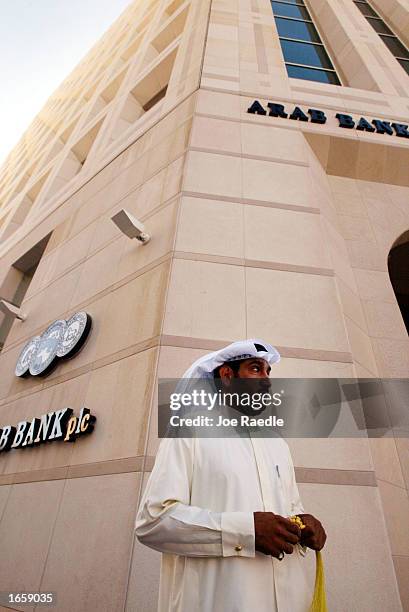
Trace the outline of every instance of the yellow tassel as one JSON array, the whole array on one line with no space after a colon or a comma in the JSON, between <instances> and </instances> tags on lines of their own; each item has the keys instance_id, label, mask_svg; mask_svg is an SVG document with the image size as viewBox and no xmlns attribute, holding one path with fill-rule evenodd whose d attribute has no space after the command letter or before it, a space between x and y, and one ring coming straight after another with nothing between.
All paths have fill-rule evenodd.
<instances>
[{"instance_id":1,"label":"yellow tassel","mask_svg":"<svg viewBox=\"0 0 409 612\"><path fill-rule=\"evenodd\" d=\"M316 571L314 592L312 601L309 612L327 612L326 596L325 591L325 580L324 573L322 556L320 551L316 551ZM293 516L289 519L298 524L301 529L306 528L299 516Z\"/></svg>"}]
</instances>

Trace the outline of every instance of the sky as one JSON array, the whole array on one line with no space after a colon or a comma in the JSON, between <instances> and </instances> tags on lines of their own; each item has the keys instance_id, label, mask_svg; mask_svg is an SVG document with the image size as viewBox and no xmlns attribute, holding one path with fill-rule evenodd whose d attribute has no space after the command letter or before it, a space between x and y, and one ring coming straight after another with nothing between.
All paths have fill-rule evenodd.
<instances>
[{"instance_id":1,"label":"sky","mask_svg":"<svg viewBox=\"0 0 409 612\"><path fill-rule=\"evenodd\" d=\"M1 82L0 109L0 165L52 93L129 4L131 0L0 0L0 76Z\"/></svg>"}]
</instances>

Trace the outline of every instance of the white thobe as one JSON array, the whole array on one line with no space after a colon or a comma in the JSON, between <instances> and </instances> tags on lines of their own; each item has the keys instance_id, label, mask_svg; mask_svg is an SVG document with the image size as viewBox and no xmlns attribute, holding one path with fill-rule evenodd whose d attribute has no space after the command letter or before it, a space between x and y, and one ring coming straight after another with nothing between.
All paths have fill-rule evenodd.
<instances>
[{"instance_id":1,"label":"white thobe","mask_svg":"<svg viewBox=\"0 0 409 612\"><path fill-rule=\"evenodd\" d=\"M154 466L141 500L135 523L136 535L141 543L162 552L158 612L306 612L311 602L313 589L307 582L305 568L305 552L300 545L296 545L292 554L286 554L282 561L255 550L254 511L269 511L286 517L304 512L295 478L293 463L287 443L281 438L255 438L250 436L245 438L165 438L161 441Z\"/></svg>"}]
</instances>

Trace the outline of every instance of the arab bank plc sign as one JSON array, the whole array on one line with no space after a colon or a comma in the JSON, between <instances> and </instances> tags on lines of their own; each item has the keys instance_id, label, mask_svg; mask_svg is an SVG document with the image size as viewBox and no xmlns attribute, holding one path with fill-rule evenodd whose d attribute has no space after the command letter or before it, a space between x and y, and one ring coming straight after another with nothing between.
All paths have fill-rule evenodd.
<instances>
[{"instance_id":1,"label":"arab bank plc sign","mask_svg":"<svg viewBox=\"0 0 409 612\"><path fill-rule=\"evenodd\" d=\"M60 359L72 358L83 346L89 334L92 324L91 316L85 312L78 312L67 320L60 319L54 322L39 336L32 338L23 348L18 358L14 374L19 377L34 376L44 376L52 371ZM75 442L77 437L91 433L94 428L96 417L90 413L89 408L83 407L78 417L74 415L72 408L65 408L60 410L49 412L29 421L20 421L16 427L9 425L0 427L0 453L15 449L29 447L56 440L61 440L65 442Z\"/></svg>"},{"instance_id":2,"label":"arab bank plc sign","mask_svg":"<svg viewBox=\"0 0 409 612\"><path fill-rule=\"evenodd\" d=\"M38 418L34 418L30 421L20 421L16 427L9 425L4 426L0 428L0 454L9 450L14 449L30 447L57 440L61 440L65 442L75 442L76 438L85 434L90 434L93 430L96 419L87 408L83 407L78 417L74 415L72 408L65 408L61 410L50 412L42 415Z\"/></svg>"}]
</instances>

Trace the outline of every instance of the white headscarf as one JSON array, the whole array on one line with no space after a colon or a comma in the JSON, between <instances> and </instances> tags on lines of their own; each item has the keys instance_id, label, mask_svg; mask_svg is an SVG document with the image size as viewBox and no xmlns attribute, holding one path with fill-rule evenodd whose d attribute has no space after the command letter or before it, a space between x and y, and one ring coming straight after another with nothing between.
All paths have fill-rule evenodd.
<instances>
[{"instance_id":1,"label":"white headscarf","mask_svg":"<svg viewBox=\"0 0 409 612\"><path fill-rule=\"evenodd\" d=\"M208 382L210 387L214 388L214 377L213 373L216 368L229 361L252 358L256 357L264 359L270 364L276 363L280 361L280 355L276 348L260 339L249 339L247 340L237 341L217 351L206 354L195 361L184 373L176 388L176 392L180 393L189 392L189 379L192 379L193 386L197 383L197 379L202 379L204 383Z\"/></svg>"}]
</instances>

